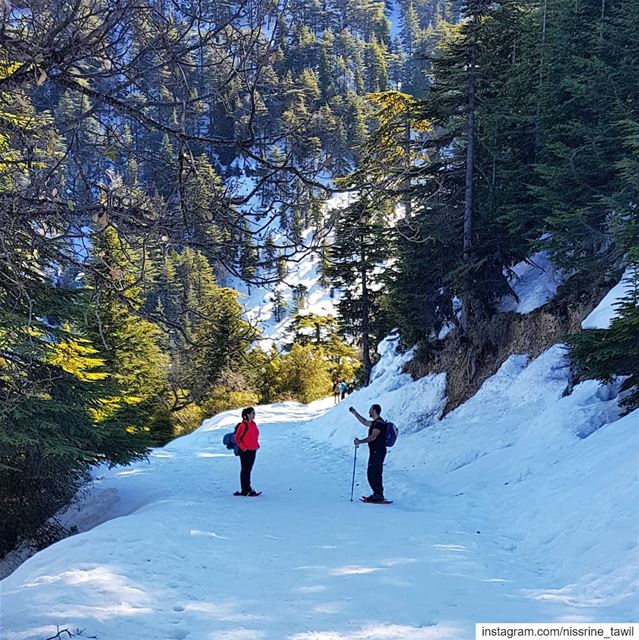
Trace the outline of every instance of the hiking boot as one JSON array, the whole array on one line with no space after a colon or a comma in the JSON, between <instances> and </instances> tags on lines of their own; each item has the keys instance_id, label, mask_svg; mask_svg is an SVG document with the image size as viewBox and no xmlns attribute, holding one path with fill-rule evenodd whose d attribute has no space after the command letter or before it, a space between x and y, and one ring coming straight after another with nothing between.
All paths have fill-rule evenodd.
<instances>
[{"instance_id":1,"label":"hiking boot","mask_svg":"<svg viewBox=\"0 0 639 640\"><path fill-rule=\"evenodd\" d=\"M260 495L261 493L262 492L257 492L253 490L252 490L247 494L247 497L255 497Z\"/></svg>"},{"instance_id":2,"label":"hiking boot","mask_svg":"<svg viewBox=\"0 0 639 640\"><path fill-rule=\"evenodd\" d=\"M383 495L375 494L366 499L369 501L372 502L383 502L385 499Z\"/></svg>"}]
</instances>

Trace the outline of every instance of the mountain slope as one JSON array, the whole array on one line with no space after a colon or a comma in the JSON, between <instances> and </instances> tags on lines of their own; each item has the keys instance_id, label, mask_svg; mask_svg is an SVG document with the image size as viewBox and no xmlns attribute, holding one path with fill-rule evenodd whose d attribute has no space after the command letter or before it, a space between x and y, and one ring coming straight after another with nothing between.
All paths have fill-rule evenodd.
<instances>
[{"instance_id":1,"label":"mountain slope","mask_svg":"<svg viewBox=\"0 0 639 640\"><path fill-rule=\"evenodd\" d=\"M471 400L438 421L444 398L443 375L415 381L399 370L403 359L387 341L372 384L333 409L331 400L304 406L289 402L257 409L263 439L252 478L264 495L254 500L231 496L238 483L238 461L221 446L221 438L237 421L237 412L226 412L206 421L198 431L154 452L149 463L103 473L95 482L95 495L84 510L85 524L103 523L40 552L1 583L4 633L9 640L50 637L56 628L81 629L104 640L126 637L233 640L317 640L471 638L477 621L631 621L639 604L635 572L639 535L639 411L618 420L616 404L595 382L584 382L568 397L562 395L568 381L564 350L556 346L529 364L524 356L513 356ZM363 412L374 398L402 430L397 445L389 454L385 475L386 491L396 503L383 507L349 502L353 456L352 438L363 430L346 411L350 403ZM366 493L364 448L358 450L355 496Z\"/></svg>"}]
</instances>

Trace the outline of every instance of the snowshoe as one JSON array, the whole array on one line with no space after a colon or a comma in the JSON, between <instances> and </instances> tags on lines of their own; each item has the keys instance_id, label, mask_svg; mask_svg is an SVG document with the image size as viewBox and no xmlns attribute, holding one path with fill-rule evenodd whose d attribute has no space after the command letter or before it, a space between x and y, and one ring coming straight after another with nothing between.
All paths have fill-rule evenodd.
<instances>
[{"instance_id":1,"label":"snowshoe","mask_svg":"<svg viewBox=\"0 0 639 640\"><path fill-rule=\"evenodd\" d=\"M360 498L361 502L373 504L390 504L394 502L392 500L382 499L374 499L371 497L364 497L364 496Z\"/></svg>"}]
</instances>

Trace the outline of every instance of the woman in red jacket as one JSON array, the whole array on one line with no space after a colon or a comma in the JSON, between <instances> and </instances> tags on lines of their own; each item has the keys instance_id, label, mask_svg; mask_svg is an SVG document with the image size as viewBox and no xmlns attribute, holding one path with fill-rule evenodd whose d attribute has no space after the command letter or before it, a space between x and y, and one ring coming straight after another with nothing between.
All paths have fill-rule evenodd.
<instances>
[{"instance_id":1,"label":"woman in red jacket","mask_svg":"<svg viewBox=\"0 0 639 640\"><path fill-rule=\"evenodd\" d=\"M241 462L241 471L240 475L241 489L233 494L252 497L259 496L261 492L254 491L251 486L251 473L259 446L258 440L259 436L259 431L255 421L255 410L251 407L242 410L242 421L237 427L235 433L235 440L239 450L239 455Z\"/></svg>"}]
</instances>

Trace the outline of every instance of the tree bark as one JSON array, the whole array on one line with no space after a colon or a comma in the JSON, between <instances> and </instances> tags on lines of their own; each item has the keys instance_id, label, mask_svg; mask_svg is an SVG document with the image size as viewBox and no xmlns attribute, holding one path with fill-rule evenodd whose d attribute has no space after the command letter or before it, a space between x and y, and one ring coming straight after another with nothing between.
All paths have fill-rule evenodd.
<instances>
[{"instance_id":1,"label":"tree bark","mask_svg":"<svg viewBox=\"0 0 639 640\"><path fill-rule=\"evenodd\" d=\"M406 103L405 128L404 153L405 166L404 170L405 174L403 185L404 192L406 195L404 202L405 210L405 218L409 220L412 216L412 206L410 189L411 183L410 175L411 165L411 137L410 114L410 106Z\"/></svg>"},{"instance_id":2,"label":"tree bark","mask_svg":"<svg viewBox=\"0 0 639 640\"><path fill-rule=\"evenodd\" d=\"M541 136L541 106L543 79L543 70L545 62L546 31L547 25L547 0L543 1L542 24L541 45L539 65L538 86L537 91L538 91L536 109L534 131L535 156L537 156L541 150L542 143Z\"/></svg>"},{"instance_id":3,"label":"tree bark","mask_svg":"<svg viewBox=\"0 0 639 640\"><path fill-rule=\"evenodd\" d=\"M466 152L465 191L464 224L463 245L465 262L470 263L473 245L472 237L473 231L473 201L474 191L473 187L474 177L474 144L475 122L476 82L476 61L477 47L476 36L477 22L475 17L473 21L468 57L468 90L466 126L467 147Z\"/></svg>"},{"instance_id":4,"label":"tree bark","mask_svg":"<svg viewBox=\"0 0 639 640\"><path fill-rule=\"evenodd\" d=\"M372 368L372 363L370 353L370 303L367 282L366 253L364 235L362 234L360 240L360 273L362 285L362 357L365 376L365 384L369 384Z\"/></svg>"}]
</instances>

